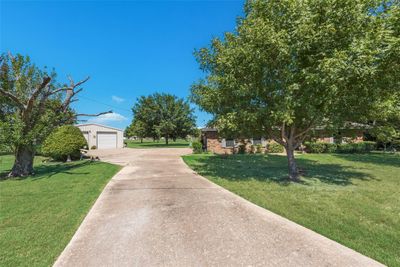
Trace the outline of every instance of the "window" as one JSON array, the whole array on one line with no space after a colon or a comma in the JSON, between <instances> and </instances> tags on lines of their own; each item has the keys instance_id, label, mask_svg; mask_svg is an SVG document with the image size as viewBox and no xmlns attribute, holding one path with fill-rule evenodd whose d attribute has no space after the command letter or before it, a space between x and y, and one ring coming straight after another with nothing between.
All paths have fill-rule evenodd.
<instances>
[{"instance_id":1,"label":"window","mask_svg":"<svg viewBox=\"0 0 400 267\"><path fill-rule=\"evenodd\" d=\"M252 140L252 144L255 145L262 145L262 141L261 138L253 138Z\"/></svg>"},{"instance_id":2,"label":"window","mask_svg":"<svg viewBox=\"0 0 400 267\"><path fill-rule=\"evenodd\" d=\"M226 144L225 142L226 147L234 147L235 143L234 139L226 139Z\"/></svg>"}]
</instances>

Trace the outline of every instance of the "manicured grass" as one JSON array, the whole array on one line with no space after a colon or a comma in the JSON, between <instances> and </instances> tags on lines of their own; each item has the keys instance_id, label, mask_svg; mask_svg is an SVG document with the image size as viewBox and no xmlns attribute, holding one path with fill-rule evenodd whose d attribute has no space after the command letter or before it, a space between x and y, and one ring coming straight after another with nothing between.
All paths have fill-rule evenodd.
<instances>
[{"instance_id":1,"label":"manicured grass","mask_svg":"<svg viewBox=\"0 0 400 267\"><path fill-rule=\"evenodd\" d=\"M189 147L191 141L182 139L178 139L174 142L173 140L170 140L168 145L166 145L164 140L156 141L144 139L142 143L138 140L127 140L127 147L130 148L184 148Z\"/></svg>"},{"instance_id":2,"label":"manicured grass","mask_svg":"<svg viewBox=\"0 0 400 267\"><path fill-rule=\"evenodd\" d=\"M37 157L35 163L36 175L21 179L8 180L4 179L0 181L0 266L50 266L63 250L71 238L108 181L121 168L118 166L99 162L81 161L69 163L41 163L42 158ZM11 167L13 162L13 156L0 156L0 175L4 176Z\"/></svg>"},{"instance_id":3,"label":"manicured grass","mask_svg":"<svg viewBox=\"0 0 400 267\"><path fill-rule=\"evenodd\" d=\"M302 183L288 183L287 178L287 162L285 156L275 155L239 155L227 156L205 155L189 155L183 157L186 163L196 171L214 182L260 206L268 209L368 256L390 266L400 266L400 154L373 154L345 155L309 154L298 156L298 163L304 174Z\"/></svg>"}]
</instances>

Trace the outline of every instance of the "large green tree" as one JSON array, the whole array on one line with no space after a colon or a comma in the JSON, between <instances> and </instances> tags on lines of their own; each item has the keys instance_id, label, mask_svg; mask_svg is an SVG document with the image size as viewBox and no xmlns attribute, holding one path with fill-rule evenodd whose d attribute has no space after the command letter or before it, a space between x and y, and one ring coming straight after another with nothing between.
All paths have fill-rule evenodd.
<instances>
[{"instance_id":1,"label":"large green tree","mask_svg":"<svg viewBox=\"0 0 400 267\"><path fill-rule=\"evenodd\" d=\"M15 154L15 161L9 176L25 176L33 173L33 161L35 154L37 145L41 144L54 128L60 125L74 123L79 115L96 116L102 114L76 114L70 107L70 103L77 100L75 96L83 89L79 87L89 79L88 78L76 83L70 77L70 83L62 85L58 84L55 79L55 71L47 72L46 69L41 69L31 62L29 58L18 54L14 56L10 53L1 55L0 60L0 143L4 146L11 148Z\"/></svg>"},{"instance_id":2,"label":"large green tree","mask_svg":"<svg viewBox=\"0 0 400 267\"><path fill-rule=\"evenodd\" d=\"M156 93L148 96L143 96L139 98L132 109L134 117L132 125L132 129L140 130L140 137L151 137L155 139L162 137L164 137L167 145L171 137L174 141L177 138L186 138L187 135L192 134L195 128L195 118L193 111L188 102L173 95Z\"/></svg>"},{"instance_id":3,"label":"large green tree","mask_svg":"<svg viewBox=\"0 0 400 267\"><path fill-rule=\"evenodd\" d=\"M207 77L192 86L192 100L204 110L214 114L214 120L220 129L241 135L259 133L266 134L285 147L288 160L289 178L295 181L299 179L294 151L316 126L338 126L348 121L368 122L372 110L399 90L400 71L399 8L399 1L357 0L348 1L336 0L254 0L246 2L244 18L239 19L236 30L225 34L224 38L213 38L211 45L195 52L201 68Z\"/></svg>"}]
</instances>

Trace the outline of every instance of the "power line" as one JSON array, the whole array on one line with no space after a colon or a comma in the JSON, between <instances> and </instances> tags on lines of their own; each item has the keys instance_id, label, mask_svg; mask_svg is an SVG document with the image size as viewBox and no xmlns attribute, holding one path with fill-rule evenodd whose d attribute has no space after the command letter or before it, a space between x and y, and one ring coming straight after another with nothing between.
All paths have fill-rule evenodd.
<instances>
[{"instance_id":1,"label":"power line","mask_svg":"<svg viewBox=\"0 0 400 267\"><path fill-rule=\"evenodd\" d=\"M123 108L108 104L92 99L81 95L80 94L79 98L82 98L96 103L111 107L117 109L122 110L127 112L131 112L132 111L124 108Z\"/></svg>"}]
</instances>

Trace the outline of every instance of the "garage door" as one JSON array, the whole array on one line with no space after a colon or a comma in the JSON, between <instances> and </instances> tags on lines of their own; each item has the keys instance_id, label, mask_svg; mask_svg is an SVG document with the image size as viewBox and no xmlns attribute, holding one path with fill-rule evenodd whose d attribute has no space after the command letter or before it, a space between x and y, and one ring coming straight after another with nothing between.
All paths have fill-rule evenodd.
<instances>
[{"instance_id":1,"label":"garage door","mask_svg":"<svg viewBox=\"0 0 400 267\"><path fill-rule=\"evenodd\" d=\"M113 132L98 132L97 135L97 143L98 149L104 149L117 148L117 133Z\"/></svg>"}]
</instances>

